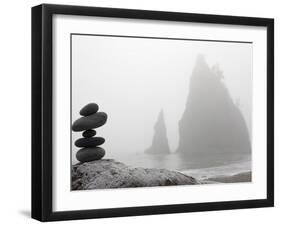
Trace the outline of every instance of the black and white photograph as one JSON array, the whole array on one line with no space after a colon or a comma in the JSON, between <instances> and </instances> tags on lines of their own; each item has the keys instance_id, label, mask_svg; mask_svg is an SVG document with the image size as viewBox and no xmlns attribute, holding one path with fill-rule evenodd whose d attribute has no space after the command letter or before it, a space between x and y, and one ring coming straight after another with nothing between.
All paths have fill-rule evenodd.
<instances>
[{"instance_id":1,"label":"black and white photograph","mask_svg":"<svg viewBox=\"0 0 281 226\"><path fill-rule=\"evenodd\" d=\"M32 157L31 210L32 218L42 221L50 221L149 215L269 207L274 206L274 18L269 18L231 15L194 13L181 11L159 11L150 9L116 8L43 4L32 7Z\"/></svg>"},{"instance_id":2,"label":"black and white photograph","mask_svg":"<svg viewBox=\"0 0 281 226\"><path fill-rule=\"evenodd\" d=\"M71 114L70 128L71 132L71 191L83 190L127 188L184 185L212 186L214 184L241 183L252 183L252 108L253 86L253 43L244 41L187 39L173 38L90 34L73 33L70 38L71 58Z\"/></svg>"}]
</instances>

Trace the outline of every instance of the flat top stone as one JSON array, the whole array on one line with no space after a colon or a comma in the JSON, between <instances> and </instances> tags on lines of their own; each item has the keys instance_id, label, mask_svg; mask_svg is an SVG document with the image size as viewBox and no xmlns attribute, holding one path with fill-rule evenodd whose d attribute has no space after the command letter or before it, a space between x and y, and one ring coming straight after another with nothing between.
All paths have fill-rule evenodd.
<instances>
[{"instance_id":1,"label":"flat top stone","mask_svg":"<svg viewBox=\"0 0 281 226\"><path fill-rule=\"evenodd\" d=\"M97 112L95 114L83 117L80 118L75 121L74 122L72 126L72 130L76 132L78 131L82 131L92 129L97 128L105 124L107 120L107 114L103 112Z\"/></svg>"},{"instance_id":2,"label":"flat top stone","mask_svg":"<svg viewBox=\"0 0 281 226\"><path fill-rule=\"evenodd\" d=\"M72 190L87 190L94 189L117 188L140 187L162 186L179 185L187 185L200 184L197 180L192 177L183 174L179 172L164 169L131 167L119 162L113 160L105 159L74 165L72 167ZM82 161L87 158L81 158ZM84 154L83 152L80 154Z\"/></svg>"},{"instance_id":3,"label":"flat top stone","mask_svg":"<svg viewBox=\"0 0 281 226\"><path fill-rule=\"evenodd\" d=\"M89 115L94 114L99 110L99 106L97 104L93 103L90 103L86 105L80 110L80 115L84 116L88 116Z\"/></svg>"}]
</instances>

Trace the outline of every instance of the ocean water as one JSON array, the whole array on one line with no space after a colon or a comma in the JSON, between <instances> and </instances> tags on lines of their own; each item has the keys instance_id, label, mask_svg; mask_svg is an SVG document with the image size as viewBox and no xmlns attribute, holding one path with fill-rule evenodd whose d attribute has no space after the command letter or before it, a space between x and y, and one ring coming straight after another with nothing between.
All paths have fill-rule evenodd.
<instances>
[{"instance_id":1,"label":"ocean water","mask_svg":"<svg viewBox=\"0 0 281 226\"><path fill-rule=\"evenodd\" d=\"M239 161L229 164L205 168L195 169L182 170L181 172L185 174L196 178L197 179L201 180L205 180L209 178L224 176L231 176L242 173L251 171L251 160L244 159L246 160L243 160Z\"/></svg>"},{"instance_id":2,"label":"ocean water","mask_svg":"<svg viewBox=\"0 0 281 226\"><path fill-rule=\"evenodd\" d=\"M177 154L159 155L153 155L141 153L137 153L135 154L126 154L115 156L106 156L106 158L112 158L118 161L122 162L129 166L133 167L154 168L166 169L170 170L179 171L187 175L189 175L201 180L216 176L229 176L243 172L251 171L251 155L249 154L242 155L233 153L229 154L220 154L222 153L208 155L204 154L199 154L188 156L176 153Z\"/></svg>"}]
</instances>

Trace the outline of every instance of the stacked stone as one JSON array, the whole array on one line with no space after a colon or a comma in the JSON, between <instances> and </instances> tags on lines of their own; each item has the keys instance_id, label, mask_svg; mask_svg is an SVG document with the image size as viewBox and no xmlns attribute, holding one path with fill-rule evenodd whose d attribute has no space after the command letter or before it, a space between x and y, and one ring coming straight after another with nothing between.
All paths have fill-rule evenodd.
<instances>
[{"instance_id":1,"label":"stacked stone","mask_svg":"<svg viewBox=\"0 0 281 226\"><path fill-rule=\"evenodd\" d=\"M96 133L95 129L102 126L106 123L107 119L107 114L103 112L98 112L99 108L97 104L93 103L89 103L80 110L80 114L82 117L78 119L74 122L72 126L72 131L79 132L83 131L82 136L84 137L75 141L75 145L81 149L77 152L76 157L78 161L82 162L88 162L96 160L103 158L105 154L105 150L99 146L105 142L105 139L101 137L95 137Z\"/></svg>"}]
</instances>

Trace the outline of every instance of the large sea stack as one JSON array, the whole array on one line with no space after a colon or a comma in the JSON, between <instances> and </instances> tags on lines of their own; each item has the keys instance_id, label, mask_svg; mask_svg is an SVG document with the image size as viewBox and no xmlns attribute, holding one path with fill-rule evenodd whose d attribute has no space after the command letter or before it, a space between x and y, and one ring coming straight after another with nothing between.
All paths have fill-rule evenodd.
<instances>
[{"instance_id":1,"label":"large sea stack","mask_svg":"<svg viewBox=\"0 0 281 226\"><path fill-rule=\"evenodd\" d=\"M162 109L160 113L159 113L157 121L154 127L154 136L153 138L151 147L146 150L145 152L149 154L169 154L170 152L167 135L165 123L164 118L164 113Z\"/></svg>"},{"instance_id":2,"label":"large sea stack","mask_svg":"<svg viewBox=\"0 0 281 226\"><path fill-rule=\"evenodd\" d=\"M217 69L210 69L203 56L199 56L197 60L191 76L188 99L187 98L186 107L182 117L179 123L179 143L178 152L194 156L197 154L204 155L206 158L214 153L227 155L228 153L242 154L251 152L251 147L248 129L247 128L246 123L240 110L234 103L227 88L224 83L222 73Z\"/></svg>"}]
</instances>

